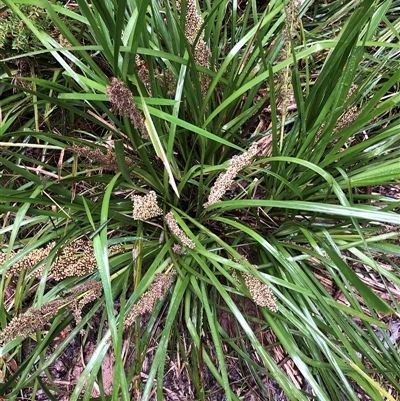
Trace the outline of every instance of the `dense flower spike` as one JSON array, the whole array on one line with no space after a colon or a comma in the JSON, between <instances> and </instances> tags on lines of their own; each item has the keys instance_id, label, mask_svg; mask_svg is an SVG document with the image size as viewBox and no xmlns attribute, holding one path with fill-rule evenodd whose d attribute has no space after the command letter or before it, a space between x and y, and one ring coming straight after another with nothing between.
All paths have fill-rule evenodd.
<instances>
[{"instance_id":1,"label":"dense flower spike","mask_svg":"<svg viewBox=\"0 0 400 401\"><path fill-rule=\"evenodd\" d=\"M112 256L119 253L124 249L122 244L116 244L111 246L108 249L108 255L111 256Z\"/></svg>"},{"instance_id":2,"label":"dense flower spike","mask_svg":"<svg viewBox=\"0 0 400 401\"><path fill-rule=\"evenodd\" d=\"M105 154L98 148L93 149L87 146L80 147L76 144L72 145L72 150L80 156L88 158L92 163L97 164L102 166L108 170L117 170L118 167L115 154L108 152Z\"/></svg>"},{"instance_id":3,"label":"dense flower spike","mask_svg":"<svg viewBox=\"0 0 400 401\"><path fill-rule=\"evenodd\" d=\"M92 242L82 239L78 239L65 246L56 258L49 271L49 275L58 281L71 276L81 276L94 271L98 267L94 255ZM46 247L35 249L18 261L13 264L6 272L7 275L13 275L25 269L29 270L33 268L38 264L42 262L38 269L32 272L31 276L38 278L42 276L45 265L44 260L49 256L50 252L54 247L55 243L51 241ZM109 251L110 255L121 252L122 246L121 244L110 246ZM4 264L6 253L0 253L0 265ZM12 257L17 254L12 252L10 256Z\"/></svg>"},{"instance_id":4,"label":"dense flower spike","mask_svg":"<svg viewBox=\"0 0 400 401\"><path fill-rule=\"evenodd\" d=\"M337 120L333 133L335 133L351 125L356 119L360 113L359 114L358 107L356 106L352 106L344 111ZM351 97L356 90L357 90L358 86L354 84L352 84L349 90L348 94L346 98L346 101Z\"/></svg>"},{"instance_id":5,"label":"dense flower spike","mask_svg":"<svg viewBox=\"0 0 400 401\"><path fill-rule=\"evenodd\" d=\"M97 267L97 263L94 255L92 242L82 239L78 239L65 246L60 254L52 265L50 272L54 279L58 281L71 276L81 276L94 271Z\"/></svg>"},{"instance_id":6,"label":"dense flower spike","mask_svg":"<svg viewBox=\"0 0 400 401\"><path fill-rule=\"evenodd\" d=\"M241 273L247 287L253 300L257 305L261 306L266 307L272 311L277 313L278 309L276 302L276 297L268 286L252 275L247 273ZM239 280L236 273L234 273L233 276L235 280L239 282Z\"/></svg>"},{"instance_id":7,"label":"dense flower spike","mask_svg":"<svg viewBox=\"0 0 400 401\"><path fill-rule=\"evenodd\" d=\"M337 120L335 126L332 131L332 135L348 127L355 121L359 114L358 107L354 105L344 110ZM345 102L349 101L348 100L358 88L358 85L352 84L349 89ZM317 132L316 138L320 137L325 127L324 121ZM349 146L349 141L343 145L345 148ZM337 142L337 140L334 141Z\"/></svg>"},{"instance_id":8,"label":"dense flower spike","mask_svg":"<svg viewBox=\"0 0 400 401\"><path fill-rule=\"evenodd\" d=\"M245 282L254 301L257 305L266 307L270 309L271 311L275 312L279 309L276 304L276 298L270 288L255 277L250 274L244 273L242 275Z\"/></svg>"},{"instance_id":9,"label":"dense flower spike","mask_svg":"<svg viewBox=\"0 0 400 401\"><path fill-rule=\"evenodd\" d=\"M111 86L106 86L106 93L109 97L112 104L112 112L128 117L136 128L141 131L143 137L148 138L149 136L145 123L144 118L140 110L138 110L133 100L132 92L127 88L126 88L124 83L113 76L110 80Z\"/></svg>"},{"instance_id":10,"label":"dense flower spike","mask_svg":"<svg viewBox=\"0 0 400 401\"><path fill-rule=\"evenodd\" d=\"M179 238L183 245L187 247L192 249L195 247L195 243L190 239L187 236L184 232L179 226L172 213L173 212L169 212L168 214L164 216L164 219L171 231Z\"/></svg>"},{"instance_id":11,"label":"dense flower spike","mask_svg":"<svg viewBox=\"0 0 400 401\"><path fill-rule=\"evenodd\" d=\"M229 167L225 173L221 173L212 187L207 201L203 205L204 209L209 206L220 201L222 197L231 186L235 177L246 165L251 164L252 160L257 153L258 149L257 144L254 143L247 152L237 155L233 156L229 163Z\"/></svg>"},{"instance_id":12,"label":"dense flower spike","mask_svg":"<svg viewBox=\"0 0 400 401\"><path fill-rule=\"evenodd\" d=\"M177 81L173 74L170 70L165 67L164 72L160 73L156 70L154 71L157 82L163 87L167 88L167 95L172 96L175 92L177 85ZM149 96L152 96L151 83L148 65L145 61L141 59L139 55L135 55L135 62L137 67L137 71L138 77L145 87Z\"/></svg>"},{"instance_id":13,"label":"dense flower spike","mask_svg":"<svg viewBox=\"0 0 400 401\"><path fill-rule=\"evenodd\" d=\"M149 286L146 292L142 295L137 303L133 307L126 318L124 323L126 327L131 327L135 321L137 317L145 313L153 312L152 311L157 300L159 300L163 298L166 292L170 288L172 281L173 277L175 274L175 270L171 270L170 272L162 274L163 273L159 273L155 275L153 283Z\"/></svg>"},{"instance_id":14,"label":"dense flower spike","mask_svg":"<svg viewBox=\"0 0 400 401\"><path fill-rule=\"evenodd\" d=\"M185 35L188 41L191 45L195 45L193 54L195 63L207 69L211 68L210 67L209 59L211 54L204 39L204 31L201 31L204 20L198 12L195 0L188 0L186 3L185 26ZM203 97L205 97L209 83L209 77L202 74L200 77L200 81ZM181 11L181 5L179 0L177 6L178 11ZM195 41L199 35L198 42Z\"/></svg>"},{"instance_id":15,"label":"dense flower spike","mask_svg":"<svg viewBox=\"0 0 400 401\"><path fill-rule=\"evenodd\" d=\"M69 312L71 310L77 324L82 320L82 310L86 304L96 300L101 296L102 290L102 285L101 281L89 281L73 289L70 296L45 304L39 309L30 308L25 312L12 319L0 335L0 344L11 341L19 336L25 338L34 333L36 329L41 329L55 317L60 309L66 307ZM82 296L79 301L75 298Z\"/></svg>"},{"instance_id":16,"label":"dense flower spike","mask_svg":"<svg viewBox=\"0 0 400 401\"><path fill-rule=\"evenodd\" d=\"M76 144L72 145L72 150L80 156L85 157L90 160L91 164L98 165L106 170L115 171L115 172L119 171L116 155L111 149L112 148L107 147L107 151L105 154L98 148L91 148L87 146L81 147ZM134 166L134 161L129 157L125 157L125 161L128 167Z\"/></svg>"},{"instance_id":17,"label":"dense flower spike","mask_svg":"<svg viewBox=\"0 0 400 401\"><path fill-rule=\"evenodd\" d=\"M50 252L55 246L55 242L50 242L46 247L42 248L38 248L33 250L25 256L13 264L6 272L7 275L12 275L19 272L24 269L31 269L35 267L39 263L43 261L48 256ZM0 253L0 265L4 264L5 258L5 253ZM39 274L43 271L44 265L42 265L35 274ZM10 258L18 254L18 252L11 252Z\"/></svg>"},{"instance_id":18,"label":"dense flower spike","mask_svg":"<svg viewBox=\"0 0 400 401\"><path fill-rule=\"evenodd\" d=\"M57 300L44 305L39 309L29 309L25 312L13 318L0 335L0 344L4 344L13 340L19 336L26 338L32 334L38 329L42 329L50 320L58 314L59 309L65 307L70 308L73 297L66 298L68 299Z\"/></svg>"},{"instance_id":19,"label":"dense flower spike","mask_svg":"<svg viewBox=\"0 0 400 401\"><path fill-rule=\"evenodd\" d=\"M156 78L160 85L166 87L167 89L167 95L172 97L175 93L177 86L177 81L175 77L171 71L167 69L166 69L160 74L156 74Z\"/></svg>"},{"instance_id":20,"label":"dense flower spike","mask_svg":"<svg viewBox=\"0 0 400 401\"><path fill-rule=\"evenodd\" d=\"M298 16L299 11L303 1L294 1L292 0L286 4L285 9L286 16L284 24L283 34L284 46L282 50L282 60L291 57L291 45L292 41L299 29L300 20ZM278 75L278 80L282 83L280 93L282 99L281 106L281 115L286 116L289 104L293 96L292 78L292 71L289 65Z\"/></svg>"},{"instance_id":21,"label":"dense flower spike","mask_svg":"<svg viewBox=\"0 0 400 401\"><path fill-rule=\"evenodd\" d=\"M133 207L133 218L136 220L146 221L153 217L155 217L163 214L162 209L158 206L156 193L154 191L150 191L147 195L142 196L138 195L133 195L132 198L134 204Z\"/></svg>"},{"instance_id":22,"label":"dense flower spike","mask_svg":"<svg viewBox=\"0 0 400 401\"><path fill-rule=\"evenodd\" d=\"M146 62L145 61L141 59L139 55L135 55L135 61L137 68L138 77L145 87L149 95L151 96L151 86L148 67Z\"/></svg>"},{"instance_id":23,"label":"dense flower spike","mask_svg":"<svg viewBox=\"0 0 400 401\"><path fill-rule=\"evenodd\" d=\"M82 298L78 301L75 300L74 306L73 313L76 324L78 324L82 319L82 310L84 306L94 301L99 299L102 293L102 285L101 281L88 281L74 289L72 291L75 296L78 294L83 294ZM84 334L83 329L81 332L82 336Z\"/></svg>"},{"instance_id":24,"label":"dense flower spike","mask_svg":"<svg viewBox=\"0 0 400 401\"><path fill-rule=\"evenodd\" d=\"M182 246L178 244L174 244L172 248L173 253L178 254L176 255L180 255L182 252L183 247Z\"/></svg>"}]
</instances>

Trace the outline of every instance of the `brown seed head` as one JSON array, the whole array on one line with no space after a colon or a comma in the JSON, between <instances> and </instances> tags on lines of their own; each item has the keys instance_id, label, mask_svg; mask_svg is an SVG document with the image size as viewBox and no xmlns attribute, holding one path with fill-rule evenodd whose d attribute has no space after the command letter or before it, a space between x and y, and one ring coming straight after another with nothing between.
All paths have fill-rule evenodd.
<instances>
[{"instance_id":1,"label":"brown seed head","mask_svg":"<svg viewBox=\"0 0 400 401\"><path fill-rule=\"evenodd\" d=\"M124 249L122 244L117 244L110 246L110 248L108 250L108 255L111 256L112 256L119 253Z\"/></svg>"},{"instance_id":2,"label":"brown seed head","mask_svg":"<svg viewBox=\"0 0 400 401\"><path fill-rule=\"evenodd\" d=\"M210 68L209 60L211 53L204 39L204 32L198 33L201 31L204 21L202 17L198 12L195 0L188 0L186 3L185 26L185 35L188 41L191 45L195 45L193 55L195 63L207 69ZM205 97L210 81L209 77L207 75L201 74L200 81L203 98ZM177 1L177 10L181 12L181 6L180 1ZM197 36L199 36L197 43L195 44Z\"/></svg>"},{"instance_id":3,"label":"brown seed head","mask_svg":"<svg viewBox=\"0 0 400 401\"><path fill-rule=\"evenodd\" d=\"M60 254L52 265L50 271L55 280L59 281L67 277L74 276L82 276L88 273L90 273L97 269L97 263L94 254L92 242L82 239L78 239L65 246L62 250Z\"/></svg>"},{"instance_id":4,"label":"brown seed head","mask_svg":"<svg viewBox=\"0 0 400 401\"><path fill-rule=\"evenodd\" d=\"M75 297L80 296L81 298L78 302L75 298L73 313L76 324L78 324L82 319L82 311L85 306L91 302L95 301L99 299L102 293L102 285L101 281L88 281L72 290L71 292L73 293ZM84 329L81 332L82 336L84 333Z\"/></svg>"},{"instance_id":5,"label":"brown seed head","mask_svg":"<svg viewBox=\"0 0 400 401\"><path fill-rule=\"evenodd\" d=\"M132 92L127 88L125 86L124 82L118 80L118 79L114 77L110 79L111 85L106 87L106 93L109 97L112 104L113 105L111 111L129 118L134 126L139 130L140 130L143 136L144 137L148 138L149 136L145 122L143 116L136 106L133 100Z\"/></svg>"},{"instance_id":6,"label":"brown seed head","mask_svg":"<svg viewBox=\"0 0 400 401\"><path fill-rule=\"evenodd\" d=\"M26 338L32 334L38 329L42 329L51 319L57 315L59 310L65 306L69 309L72 298L68 298L63 300L57 300L44 305L39 309L30 308L25 312L13 318L0 335L0 344L4 344L13 340L19 336Z\"/></svg>"},{"instance_id":7,"label":"brown seed head","mask_svg":"<svg viewBox=\"0 0 400 401\"><path fill-rule=\"evenodd\" d=\"M165 69L162 74L158 74L157 73L156 78L160 85L166 87L168 90L166 95L171 96L175 94L176 89L177 85L177 81L175 77L172 72L168 69Z\"/></svg>"},{"instance_id":8,"label":"brown seed head","mask_svg":"<svg viewBox=\"0 0 400 401\"><path fill-rule=\"evenodd\" d=\"M258 151L258 147L256 143L253 143L247 152L241 153L243 154L233 156L229 163L229 166L226 172L220 174L214 184L211 188L209 196L207 202L204 203L203 206L205 208L215 203L219 202L228 189L232 186L234 179L240 170L242 170L244 167L252 162L252 160Z\"/></svg>"},{"instance_id":9,"label":"brown seed head","mask_svg":"<svg viewBox=\"0 0 400 401\"><path fill-rule=\"evenodd\" d=\"M149 95L151 96L151 86L148 67L146 62L145 61L141 59L139 55L135 55L135 61L137 68L138 77L145 87Z\"/></svg>"},{"instance_id":10,"label":"brown seed head","mask_svg":"<svg viewBox=\"0 0 400 401\"><path fill-rule=\"evenodd\" d=\"M276 297L268 286L252 275L247 273L241 273L241 274L250 293L253 300L257 305L261 306L266 307L272 311L277 313L278 309L276 302ZM239 282L239 280L236 273L233 274L234 279Z\"/></svg>"},{"instance_id":11,"label":"brown seed head","mask_svg":"<svg viewBox=\"0 0 400 401\"><path fill-rule=\"evenodd\" d=\"M22 258L16 262L7 270L6 274L9 276L18 273L22 270L30 270L43 261L47 258L50 252L55 246L55 242L50 242L46 247L42 248L38 248L33 250ZM43 262L42 265L35 271L34 276L41 276L42 273L45 266ZM11 251L10 258L19 254ZM1 261L2 255L5 262L5 254L2 254L0 254L0 264L2 264Z\"/></svg>"},{"instance_id":12,"label":"brown seed head","mask_svg":"<svg viewBox=\"0 0 400 401\"><path fill-rule=\"evenodd\" d=\"M173 212L169 212L168 214L164 216L164 220L167 224L170 229L174 234L175 236L179 238L183 245L187 247L192 249L195 247L195 243L191 240L179 226L175 218L172 213Z\"/></svg>"},{"instance_id":13,"label":"brown seed head","mask_svg":"<svg viewBox=\"0 0 400 401\"><path fill-rule=\"evenodd\" d=\"M148 313L153 311L156 301L162 299L167 291L171 285L175 270L171 270L170 272L164 274L160 273L156 274L153 282L148 288L146 292L142 295L137 303L133 307L126 318L124 324L127 327L131 327L135 321L137 317L145 313Z\"/></svg>"},{"instance_id":14,"label":"brown seed head","mask_svg":"<svg viewBox=\"0 0 400 401\"><path fill-rule=\"evenodd\" d=\"M150 191L147 195L142 196L138 195L132 195L133 205L133 218L136 220L146 221L152 218L163 214L162 209L158 206L156 193L154 191Z\"/></svg>"},{"instance_id":15,"label":"brown seed head","mask_svg":"<svg viewBox=\"0 0 400 401\"><path fill-rule=\"evenodd\" d=\"M355 121L359 114L357 106L352 106L344 111L337 120L333 133L335 133L349 126ZM352 84L349 90L349 92L346 98L346 102L356 90L358 86L354 84Z\"/></svg>"},{"instance_id":16,"label":"brown seed head","mask_svg":"<svg viewBox=\"0 0 400 401\"><path fill-rule=\"evenodd\" d=\"M174 244L172 248L172 250L175 254L180 255L182 252L182 246L178 244Z\"/></svg>"},{"instance_id":17,"label":"brown seed head","mask_svg":"<svg viewBox=\"0 0 400 401\"><path fill-rule=\"evenodd\" d=\"M87 146L83 147L73 144L71 149L80 156L85 157L90 160L91 164L98 165L102 167L106 170L115 171L119 170L115 153L109 148L107 148L107 153L104 154L99 148L91 148ZM127 165L129 166L133 164L133 160L126 158Z\"/></svg>"}]
</instances>

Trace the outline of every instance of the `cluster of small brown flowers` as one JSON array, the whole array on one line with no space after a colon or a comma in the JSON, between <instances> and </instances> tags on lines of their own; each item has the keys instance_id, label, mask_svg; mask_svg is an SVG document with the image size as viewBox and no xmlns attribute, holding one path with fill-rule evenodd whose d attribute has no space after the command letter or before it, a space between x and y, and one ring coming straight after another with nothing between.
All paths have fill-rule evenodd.
<instances>
[{"instance_id":1,"label":"cluster of small brown flowers","mask_svg":"<svg viewBox=\"0 0 400 401\"><path fill-rule=\"evenodd\" d=\"M179 238L183 245L187 247L192 249L195 247L195 243L190 239L187 236L184 232L179 226L175 218L172 213L171 211L164 216L164 220L167 224L170 229L174 234L175 236Z\"/></svg>"},{"instance_id":2,"label":"cluster of small brown flowers","mask_svg":"<svg viewBox=\"0 0 400 401\"><path fill-rule=\"evenodd\" d=\"M132 326L136 319L136 318L145 313L152 312L154 308L156 301L162 299L167 291L170 287L172 282L173 277L175 274L175 270L172 270L167 273L159 273L155 275L153 283L149 286L146 292L142 295L137 303L133 307L126 318L124 324L125 326L130 327Z\"/></svg>"},{"instance_id":3,"label":"cluster of small brown flowers","mask_svg":"<svg viewBox=\"0 0 400 401\"><path fill-rule=\"evenodd\" d=\"M268 135L265 135L264 137L257 141L258 151L258 155L263 156L270 157L272 154L272 146L273 138L272 134Z\"/></svg>"},{"instance_id":4,"label":"cluster of small brown flowers","mask_svg":"<svg viewBox=\"0 0 400 401\"><path fill-rule=\"evenodd\" d=\"M158 206L156 193L154 191L150 191L147 195L142 196L138 195L132 195L133 205L133 218L136 220L146 221L153 217L155 217L163 214L162 209Z\"/></svg>"},{"instance_id":5,"label":"cluster of small brown flowers","mask_svg":"<svg viewBox=\"0 0 400 401\"><path fill-rule=\"evenodd\" d=\"M82 311L84 306L95 300L99 299L102 293L102 285L101 281L88 281L72 290L74 297L81 293L82 297L78 302L75 298L73 311L72 312L77 325L82 319ZM83 335L85 331L81 330L81 334Z\"/></svg>"},{"instance_id":6,"label":"cluster of small brown flowers","mask_svg":"<svg viewBox=\"0 0 400 401\"><path fill-rule=\"evenodd\" d=\"M93 271L97 268L97 264L95 258L91 241L79 239L72 242L68 245L64 247L51 266L49 274L58 281L70 276L80 276ZM45 266L44 260L48 257L51 251L54 247L55 243L51 241L46 247L35 249L18 261L13 264L6 272L7 275L12 275L19 272L24 269L31 269L41 262L44 263L31 273L31 277L39 278L42 276ZM109 256L118 253L124 248L120 243L109 248ZM0 265L4 264L5 260L5 253L0 253ZM11 252L11 258L18 253Z\"/></svg>"},{"instance_id":7,"label":"cluster of small brown flowers","mask_svg":"<svg viewBox=\"0 0 400 401\"><path fill-rule=\"evenodd\" d=\"M33 250L22 258L13 264L6 272L7 275L10 276L21 271L21 270L34 268L37 264L41 262L49 255L50 251L54 248L55 244L54 242L50 242L46 247L42 248L38 248ZM5 263L5 253L0 253L0 265ZM43 265L37 269L38 274L43 271L45 265ZM10 257L16 256L19 252L11 252Z\"/></svg>"},{"instance_id":8,"label":"cluster of small brown flowers","mask_svg":"<svg viewBox=\"0 0 400 401\"><path fill-rule=\"evenodd\" d=\"M266 307L272 311L277 313L278 309L276 302L276 297L268 286L260 281L259 279L250 274L241 272L243 278L253 300L257 305L261 306ZM239 278L235 272L232 277L239 283Z\"/></svg>"},{"instance_id":9,"label":"cluster of small brown flowers","mask_svg":"<svg viewBox=\"0 0 400 401\"><path fill-rule=\"evenodd\" d=\"M138 110L133 100L132 92L127 88L123 82L114 77L113 76L110 80L111 85L106 87L106 93L109 97L112 104L112 108L111 111L129 118L134 126L141 132L144 138L150 138L145 123L144 118L140 110Z\"/></svg>"},{"instance_id":10,"label":"cluster of small brown flowers","mask_svg":"<svg viewBox=\"0 0 400 401\"><path fill-rule=\"evenodd\" d=\"M82 239L78 239L63 248L60 255L56 259L54 263L52 264L50 272L54 279L58 281L71 276L81 276L94 271L97 267L97 263L94 254L92 242Z\"/></svg>"},{"instance_id":11,"label":"cluster of small brown flowers","mask_svg":"<svg viewBox=\"0 0 400 401\"><path fill-rule=\"evenodd\" d=\"M332 132L334 134L350 125L354 122L358 115L358 110L357 106L353 106L343 112L338 119ZM347 96L346 101L350 98L357 88L357 85L352 84L350 88ZM319 138L323 131L325 127L325 123L322 123L317 132L316 138ZM349 143L352 139L344 145L345 148L348 147Z\"/></svg>"},{"instance_id":12,"label":"cluster of small brown flowers","mask_svg":"<svg viewBox=\"0 0 400 401\"><path fill-rule=\"evenodd\" d=\"M166 87L168 90L166 95L170 96L174 95L177 85L177 81L175 77L172 72L168 69L165 69L162 74L158 74L157 73L156 78L160 85Z\"/></svg>"},{"instance_id":13,"label":"cluster of small brown flowers","mask_svg":"<svg viewBox=\"0 0 400 401\"><path fill-rule=\"evenodd\" d=\"M285 9L286 17L285 19L283 33L284 45L281 58L283 60L289 58L291 55L291 42L299 28L300 21L298 15L302 2L297 0L286 3ZM288 107L293 97L292 78L292 71L289 65L284 70L279 73L279 79L281 83L280 96L282 100L281 103L281 115L285 117L288 111Z\"/></svg>"},{"instance_id":14,"label":"cluster of small brown flowers","mask_svg":"<svg viewBox=\"0 0 400 401\"><path fill-rule=\"evenodd\" d=\"M43 305L40 309L29 308L26 312L13 318L0 335L0 343L3 344L11 341L20 336L26 338L32 334L38 329L42 329L50 320L58 314L59 309L65 307L70 308L70 304L73 299L70 297L66 299L58 300Z\"/></svg>"},{"instance_id":15,"label":"cluster of small brown flowers","mask_svg":"<svg viewBox=\"0 0 400 401\"><path fill-rule=\"evenodd\" d=\"M229 163L229 167L225 173L221 173L218 177L211 189L207 202L204 203L203 206L205 208L215 203L219 202L228 189L232 186L234 179L238 173L240 171L247 165L251 164L254 157L258 152L258 146L254 142L247 152L241 153L243 154L233 156Z\"/></svg>"},{"instance_id":16,"label":"cluster of small brown flowers","mask_svg":"<svg viewBox=\"0 0 400 401\"><path fill-rule=\"evenodd\" d=\"M145 87L149 95L151 96L151 87L148 68L147 63L143 60L141 59L139 55L135 55L135 61L137 68L138 77Z\"/></svg>"},{"instance_id":17,"label":"cluster of small brown flowers","mask_svg":"<svg viewBox=\"0 0 400 401\"><path fill-rule=\"evenodd\" d=\"M183 249L181 245L177 244L174 244L172 248L173 253L178 254L176 255L180 255L181 254Z\"/></svg>"},{"instance_id":18,"label":"cluster of small brown flowers","mask_svg":"<svg viewBox=\"0 0 400 401\"><path fill-rule=\"evenodd\" d=\"M356 119L359 113L358 110L357 106L354 106L347 109L341 114L336 123L333 133L335 133L351 125ZM346 98L346 102L356 90L358 86L354 84L352 84L349 90L349 92Z\"/></svg>"},{"instance_id":19,"label":"cluster of small brown flowers","mask_svg":"<svg viewBox=\"0 0 400 401\"><path fill-rule=\"evenodd\" d=\"M112 245L108 250L108 255L111 256L119 253L124 249L122 244L115 244L117 245Z\"/></svg>"},{"instance_id":20,"label":"cluster of small brown flowers","mask_svg":"<svg viewBox=\"0 0 400 401\"><path fill-rule=\"evenodd\" d=\"M298 15L299 12L302 5L303 1L299 0L292 0L286 4L285 9L286 16L285 23L285 33L284 31L285 40L290 42L290 37L286 36L292 33L293 35L294 31L293 30L298 28L300 21Z\"/></svg>"},{"instance_id":21,"label":"cluster of small brown flowers","mask_svg":"<svg viewBox=\"0 0 400 401\"><path fill-rule=\"evenodd\" d=\"M171 96L174 94L176 88L177 80L169 69L165 68L164 73L159 73L155 72L155 77L158 83L162 86L168 88L167 95ZM137 68L138 77L145 87L147 91L150 96L152 95L150 79L149 71L147 63L141 59L139 55L135 55L135 61Z\"/></svg>"},{"instance_id":22,"label":"cluster of small brown flowers","mask_svg":"<svg viewBox=\"0 0 400 401\"><path fill-rule=\"evenodd\" d=\"M119 169L115 153L109 148L107 148L107 153L104 154L99 148L91 148L87 146L81 147L73 143L71 149L81 157L85 157L90 160L92 164L95 164L100 166L106 170L115 171L119 171ZM134 161L126 156L125 160L128 166L132 166Z\"/></svg>"},{"instance_id":23,"label":"cluster of small brown flowers","mask_svg":"<svg viewBox=\"0 0 400 401\"><path fill-rule=\"evenodd\" d=\"M358 110L357 106L353 106L345 111L339 118L336 123L333 133L336 133L346 128L352 124L357 118L359 113Z\"/></svg>"},{"instance_id":24,"label":"cluster of small brown flowers","mask_svg":"<svg viewBox=\"0 0 400 401\"><path fill-rule=\"evenodd\" d=\"M60 34L57 39L60 45L65 48L70 47L71 47L71 45L69 41L61 34Z\"/></svg>"},{"instance_id":25,"label":"cluster of small brown flowers","mask_svg":"<svg viewBox=\"0 0 400 401\"><path fill-rule=\"evenodd\" d=\"M191 45L195 44L193 57L194 56L195 63L205 68L209 69L210 65L209 60L211 53L207 46L206 42L204 40L204 32L200 33L197 43L195 45L196 38L202 28L204 21L200 14L197 12L196 0L188 0L186 3L185 28L185 35L188 41ZM209 76L201 75L200 83L201 85L203 97L205 97L209 83ZM181 7L180 0L176 2L178 11L181 11Z\"/></svg>"},{"instance_id":26,"label":"cluster of small brown flowers","mask_svg":"<svg viewBox=\"0 0 400 401\"><path fill-rule=\"evenodd\" d=\"M53 38L58 41L59 44L63 47L70 47L71 45L69 41L62 35L59 29L60 28L54 27L49 28L51 29L50 33L52 37Z\"/></svg>"},{"instance_id":27,"label":"cluster of small brown flowers","mask_svg":"<svg viewBox=\"0 0 400 401\"><path fill-rule=\"evenodd\" d=\"M25 60L24 61L24 57L14 61L14 63L17 67L12 83L13 85L22 87L23 88L32 89L33 87L33 83L25 80L24 78L27 77L31 76L31 69L29 66L29 61ZM0 31L2 26L0 22ZM16 93L16 89L12 92Z\"/></svg>"}]
</instances>

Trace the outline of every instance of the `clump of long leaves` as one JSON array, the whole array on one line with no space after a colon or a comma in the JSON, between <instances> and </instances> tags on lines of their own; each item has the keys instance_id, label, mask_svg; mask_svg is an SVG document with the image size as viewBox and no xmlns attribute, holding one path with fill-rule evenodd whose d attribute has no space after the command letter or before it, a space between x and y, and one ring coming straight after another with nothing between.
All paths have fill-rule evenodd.
<instances>
[{"instance_id":1,"label":"clump of long leaves","mask_svg":"<svg viewBox=\"0 0 400 401\"><path fill-rule=\"evenodd\" d=\"M105 303L96 349L68 399L89 399L105 354L112 346L115 357L113 399L131 400L134 393L147 401L156 387L156 399L163 400L163 380L168 361L178 357L186 363L196 399L205 400L209 389L202 373L207 368L230 401L241 399L226 366L228 357L235 357L250 373L260 399L273 398L265 380L281 388L289 400L357 400L360 392L374 400L393 399L387 389L400 390L397 376L400 360L397 347L390 339L387 315L398 318L398 299L391 290L400 284L399 269L394 260L400 256L398 200L376 191L377 186L395 184L400 180L399 149L399 116L398 23L392 1L332 2L322 5L305 1L298 11L299 19L286 36L288 7L279 0L258 9L256 2L241 3L222 1L201 3L204 38L211 52L209 69L195 64L195 46L185 37L185 15L177 10L174 2L151 0L144 1L78 0L76 6L45 1L40 3L64 40L58 40L36 26L18 7L25 1L3 0L9 11L19 17L43 46L43 50L12 56L2 61L1 94L0 162L2 167L0 209L3 251L20 250L22 256L55 240L59 246L84 235L92 237L99 270L86 276L48 284L45 274L39 282L19 274L12 297L4 296L12 279L4 273L13 259L2 267L0 299L2 327L27 307L40 307L85 280L101 278L104 295L87 310L86 314L49 355L49 345L71 322L62 309L46 330L36 332L29 355L22 358L23 338L13 340L1 349L5 380L0 386L0 394L12 397L27 389L57 391L56 385L45 385L42 376ZM172 251L176 240L161 217L147 222L133 220L131 193L144 194L154 190L165 215L170 211L196 247L184 249L180 256ZM123 321L157 274L174 265L178 277L162 301L157 303L145 327L138 324L125 332ZM219 203L202 208L218 175L226 170L231 157L248 150L254 140L266 142L269 150L240 172L233 187ZM114 76L130 89L142 114L150 137L146 139L129 118L115 115L105 91ZM252 275L271 288L277 298L278 312L259 307L253 317L236 300L250 295L243 281L234 278L234 272ZM119 172L101 171L72 152L73 145L114 151ZM301 380L296 383L273 357L273 346L281 346ZM388 296L383 300L364 281L359 269L385 286ZM153 342L158 344L144 382L138 380L146 353ZM136 54L148 65L148 84L138 77ZM220 322L221 311L228 314L236 329L233 337ZM30 66L31 75L20 76L14 60L23 58ZM134 342L135 362L126 366L126 341ZM107 248L114 243L122 244L124 251L108 259ZM320 279L326 278L342 297L340 302ZM278 106L289 91L292 107ZM275 344L265 345L265 332L274 334ZM183 345L189 336L192 346L186 356ZM17 368L11 373L6 364L17 360ZM162 330L154 337L162 315ZM162 77L173 77L167 85Z\"/></svg>"}]
</instances>

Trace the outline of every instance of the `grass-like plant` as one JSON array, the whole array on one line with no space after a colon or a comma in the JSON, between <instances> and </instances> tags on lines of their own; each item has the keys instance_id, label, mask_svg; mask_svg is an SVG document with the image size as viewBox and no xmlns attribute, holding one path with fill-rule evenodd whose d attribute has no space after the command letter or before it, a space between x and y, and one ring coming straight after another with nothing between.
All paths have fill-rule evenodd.
<instances>
[{"instance_id":1,"label":"grass-like plant","mask_svg":"<svg viewBox=\"0 0 400 401\"><path fill-rule=\"evenodd\" d=\"M80 338L83 349L94 331L97 345L67 399L93 399L96 389L103 399L170 399L164 387L167 375L174 366L187 381L185 398L192 399L255 399L326 400L391 399L398 390L399 350L390 331L399 317L399 198L378 188L399 184L399 63L396 1L286 2L279 0L261 6L256 2L194 2L86 0L65 3L42 0L34 3L58 31L57 37L28 17L29 0L4 0L4 12L12 14L42 45L42 49L9 56L2 61L0 146L1 184L0 210L1 228L0 348L3 373L0 396L14 399L25 393L34 400L40 390L51 400L64 391L51 376L51 368L73 340ZM112 389L104 389L101 363L110 352L114 356Z\"/></svg>"}]
</instances>

